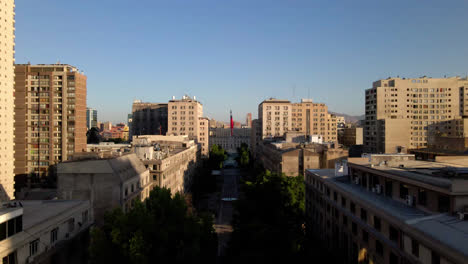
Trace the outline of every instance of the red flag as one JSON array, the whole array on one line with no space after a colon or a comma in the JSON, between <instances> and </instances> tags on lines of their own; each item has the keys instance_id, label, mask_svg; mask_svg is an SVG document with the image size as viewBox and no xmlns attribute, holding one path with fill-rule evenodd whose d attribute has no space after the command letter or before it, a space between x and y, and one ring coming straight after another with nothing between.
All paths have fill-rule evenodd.
<instances>
[{"instance_id":1,"label":"red flag","mask_svg":"<svg viewBox=\"0 0 468 264\"><path fill-rule=\"evenodd\" d=\"M231 136L233 136L233 128L234 124L232 116L232 110L230 110L230 122Z\"/></svg>"}]
</instances>

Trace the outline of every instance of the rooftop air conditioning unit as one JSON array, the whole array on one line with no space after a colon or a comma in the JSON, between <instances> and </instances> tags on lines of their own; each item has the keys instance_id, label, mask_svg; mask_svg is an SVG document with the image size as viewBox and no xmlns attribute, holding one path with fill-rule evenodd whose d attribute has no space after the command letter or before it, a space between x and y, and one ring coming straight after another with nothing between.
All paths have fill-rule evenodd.
<instances>
[{"instance_id":1,"label":"rooftop air conditioning unit","mask_svg":"<svg viewBox=\"0 0 468 264\"><path fill-rule=\"evenodd\" d=\"M409 195L406 196L406 201L407 205L412 206L413 206L413 196Z\"/></svg>"}]
</instances>

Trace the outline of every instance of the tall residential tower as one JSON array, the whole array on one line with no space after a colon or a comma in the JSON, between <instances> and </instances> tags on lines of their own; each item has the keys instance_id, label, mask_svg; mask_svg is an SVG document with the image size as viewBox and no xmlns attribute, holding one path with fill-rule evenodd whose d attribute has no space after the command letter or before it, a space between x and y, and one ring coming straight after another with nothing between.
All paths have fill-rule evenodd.
<instances>
[{"instance_id":1,"label":"tall residential tower","mask_svg":"<svg viewBox=\"0 0 468 264\"><path fill-rule=\"evenodd\" d=\"M14 199L14 63L15 17L15 10L14 0L0 0L1 9L0 20L0 43L1 47L0 58L0 201L6 201L10 199Z\"/></svg>"},{"instance_id":2,"label":"tall residential tower","mask_svg":"<svg viewBox=\"0 0 468 264\"><path fill-rule=\"evenodd\" d=\"M46 174L50 165L67 160L69 156L77 152L86 151L86 76L79 72L77 68L66 64L42 64L36 65L20 64L15 66L15 175L25 175L34 174L42 176Z\"/></svg>"},{"instance_id":3,"label":"tall residential tower","mask_svg":"<svg viewBox=\"0 0 468 264\"><path fill-rule=\"evenodd\" d=\"M453 129L446 121L462 119L464 116L468 116L468 79L456 77L446 78L434 78L422 77L413 79L399 78L390 78L374 82L373 87L365 91L366 100L364 136L364 148L367 153L393 153L410 149L426 148L430 134L449 132Z\"/></svg>"}]
</instances>

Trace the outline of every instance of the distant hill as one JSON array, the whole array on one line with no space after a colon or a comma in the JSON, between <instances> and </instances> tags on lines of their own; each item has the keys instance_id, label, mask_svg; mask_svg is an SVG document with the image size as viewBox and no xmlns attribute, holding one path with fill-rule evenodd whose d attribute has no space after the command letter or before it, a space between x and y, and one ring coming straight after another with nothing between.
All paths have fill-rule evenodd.
<instances>
[{"instance_id":1,"label":"distant hill","mask_svg":"<svg viewBox=\"0 0 468 264\"><path fill-rule=\"evenodd\" d=\"M345 122L348 123L356 123L360 120L364 120L365 119L365 115L362 115L354 116L341 113L331 112L329 113L334 114L338 116L343 116L345 118Z\"/></svg>"}]
</instances>

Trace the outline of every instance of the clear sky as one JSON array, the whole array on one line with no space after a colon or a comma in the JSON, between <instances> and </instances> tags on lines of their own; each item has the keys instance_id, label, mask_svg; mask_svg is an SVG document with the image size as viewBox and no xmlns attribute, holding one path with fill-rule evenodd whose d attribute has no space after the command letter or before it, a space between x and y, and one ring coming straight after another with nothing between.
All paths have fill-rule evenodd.
<instances>
[{"instance_id":1,"label":"clear sky","mask_svg":"<svg viewBox=\"0 0 468 264\"><path fill-rule=\"evenodd\" d=\"M229 120L229 108L233 110L234 119L244 121L246 112L252 112L256 118L258 104L266 98L273 97L297 101L309 95L314 101L326 103L331 111L356 115L364 113L364 89L371 87L373 81L391 76L410 77L430 76L437 77L460 75L465 76L468 72L468 1L418 1L414 0L370 1L353 0L345 1L262 1L258 0L212 1L74 0L16 0L16 63L65 63L77 66L88 76L88 106L98 109L99 121L124 121L134 99L150 102L167 102L173 95L179 98L185 94L194 95L203 103L205 116L225 121Z\"/></svg>"}]
</instances>

